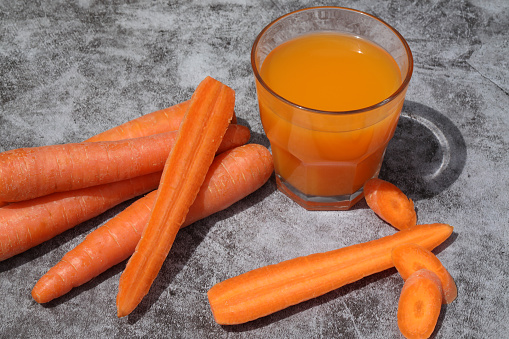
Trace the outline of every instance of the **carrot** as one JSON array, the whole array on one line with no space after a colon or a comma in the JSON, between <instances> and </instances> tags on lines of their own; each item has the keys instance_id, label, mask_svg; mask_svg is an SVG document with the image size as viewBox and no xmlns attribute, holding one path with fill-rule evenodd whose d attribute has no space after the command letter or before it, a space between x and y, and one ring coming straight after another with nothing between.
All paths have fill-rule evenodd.
<instances>
[{"instance_id":1,"label":"carrot","mask_svg":"<svg viewBox=\"0 0 509 339\"><path fill-rule=\"evenodd\" d=\"M162 171L171 149L176 141L178 132L174 131L138 138L115 141L75 143L28 148L22 148L4 152L0 154L0 200L13 202L27 200L57 192L73 190L127 179L151 173ZM250 133L247 127L239 125L230 125L219 152L246 143L250 137Z\"/></svg>"},{"instance_id":2,"label":"carrot","mask_svg":"<svg viewBox=\"0 0 509 339\"><path fill-rule=\"evenodd\" d=\"M153 190L157 188L161 176L160 172L123 181L71 191L56 193L31 200L13 203L0 208L0 261L4 260L23 252L75 226L104 212L120 203Z\"/></svg>"},{"instance_id":3,"label":"carrot","mask_svg":"<svg viewBox=\"0 0 509 339\"><path fill-rule=\"evenodd\" d=\"M425 269L421 269L411 274L404 284L399 298L397 315L399 331L408 339L416 339L429 338L434 330L441 310L442 300L442 288L440 280L436 274L429 270Z\"/></svg>"},{"instance_id":4,"label":"carrot","mask_svg":"<svg viewBox=\"0 0 509 339\"><path fill-rule=\"evenodd\" d=\"M416 244L410 243L395 247L392 251L392 258L394 265L404 280L408 279L408 277L416 271L425 268L434 272L440 279L442 285L443 297L443 302L448 304L455 300L457 296L457 287L452 277L440 261L431 251Z\"/></svg>"},{"instance_id":5,"label":"carrot","mask_svg":"<svg viewBox=\"0 0 509 339\"><path fill-rule=\"evenodd\" d=\"M327 252L300 257L256 269L221 282L213 286L207 293L211 309L216 322L222 325L230 325L244 323L270 314L290 306L324 294L345 285L361 279L366 276L385 270L392 267L391 251L393 247L403 243L417 243L429 249L436 247L451 235L453 228L445 224L429 224L415 226L392 235L375 240Z\"/></svg>"},{"instance_id":6,"label":"carrot","mask_svg":"<svg viewBox=\"0 0 509 339\"><path fill-rule=\"evenodd\" d=\"M378 178L375 178L368 180L364 186L364 193L365 199L368 205L379 217L399 230L405 229L416 225L417 217L413 201L406 196L400 189L391 183Z\"/></svg>"},{"instance_id":7,"label":"carrot","mask_svg":"<svg viewBox=\"0 0 509 339\"><path fill-rule=\"evenodd\" d=\"M133 255L130 258L120 279L117 297L117 313L119 317L127 316L139 303L148 292L170 250L177 233L198 193L213 159L215 153L233 115L235 98L234 90L208 76L198 86L192 96L189 109L181 124L177 140L166 162L154 206L147 225Z\"/></svg>"},{"instance_id":8,"label":"carrot","mask_svg":"<svg viewBox=\"0 0 509 339\"><path fill-rule=\"evenodd\" d=\"M190 104L190 100L188 100L170 107L147 114L129 121L125 123L98 134L86 140L87 142L106 141L118 140L141 137L161 133L178 130L181 122ZM236 117L234 114L231 123L236 124L237 122Z\"/></svg>"},{"instance_id":9,"label":"carrot","mask_svg":"<svg viewBox=\"0 0 509 339\"><path fill-rule=\"evenodd\" d=\"M148 192L157 188L161 177L161 171L150 174L108 184L99 185L81 189L56 193L24 201L16 202L0 208L0 261L20 253L53 237L64 231L92 218L122 202ZM217 153L245 144L248 140L250 135L248 128L240 125L230 125ZM34 238L34 234L45 234ZM147 183L145 187L141 185Z\"/></svg>"},{"instance_id":10,"label":"carrot","mask_svg":"<svg viewBox=\"0 0 509 339\"><path fill-rule=\"evenodd\" d=\"M32 291L33 298L39 303L45 303L63 295L68 292L74 287L80 286L113 266L128 258L133 252L148 221L156 196L156 190L139 199L105 224L89 234L82 243L70 251L36 283ZM230 150L215 157L198 195L190 209L182 226L187 226L214 213L225 209L261 187L269 178L273 170L272 158L269 151L261 145L251 144Z\"/></svg>"},{"instance_id":11,"label":"carrot","mask_svg":"<svg viewBox=\"0 0 509 339\"><path fill-rule=\"evenodd\" d=\"M134 119L98 134L86 140L87 142L108 141L136 138L146 136L178 130L181 122L189 106L190 102L189 100L183 102L158 111L153 112Z\"/></svg>"}]
</instances>

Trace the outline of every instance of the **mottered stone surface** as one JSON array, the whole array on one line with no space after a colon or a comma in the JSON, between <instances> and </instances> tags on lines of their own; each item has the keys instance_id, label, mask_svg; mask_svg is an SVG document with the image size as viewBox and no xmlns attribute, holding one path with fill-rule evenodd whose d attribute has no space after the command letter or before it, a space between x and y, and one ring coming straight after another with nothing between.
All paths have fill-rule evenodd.
<instances>
[{"instance_id":1,"label":"mottered stone surface","mask_svg":"<svg viewBox=\"0 0 509 339\"><path fill-rule=\"evenodd\" d=\"M446 222L456 227L453 236L435 252L456 280L460 294L454 303L444 306L433 338L505 338L509 330L508 190L509 146L509 5L505 0L485 1L345 1L341 2L271 1L96 1L92 0L60 1L0 1L0 152L11 149L79 141L131 119L188 99L199 82L208 74L236 89L236 111L239 122L252 128L252 142L269 146L259 119L250 58L251 45L259 31L272 20L292 10L317 5L339 5L369 12L392 24L408 41L415 59L414 73L398 128L388 149L380 176L400 186L415 202L420 223ZM392 234L396 231L373 214L363 200L347 212L308 212L277 192L273 176L261 189L236 204L181 231L151 291L131 315L120 320L116 316L115 297L124 262L63 297L41 306L29 294L36 280L89 233L126 207L127 202L22 254L0 263L0 337L5 338L124 338L159 337L184 338L401 338L396 321L397 301L403 282L394 268L251 323L235 326L220 326L214 322L205 293L217 282L252 269L303 255L330 250Z\"/></svg>"}]
</instances>

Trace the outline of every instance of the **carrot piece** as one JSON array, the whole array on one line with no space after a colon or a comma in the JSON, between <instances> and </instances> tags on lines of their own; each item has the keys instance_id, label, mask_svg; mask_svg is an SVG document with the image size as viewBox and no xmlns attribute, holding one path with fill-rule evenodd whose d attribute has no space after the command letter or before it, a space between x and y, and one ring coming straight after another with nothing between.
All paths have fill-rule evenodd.
<instances>
[{"instance_id":1,"label":"carrot piece","mask_svg":"<svg viewBox=\"0 0 509 339\"><path fill-rule=\"evenodd\" d=\"M56 193L31 200L13 203L0 208L0 262L31 248L87 220L92 218L125 201L148 192L157 188L161 176L160 172L123 181L91 187L73 191Z\"/></svg>"},{"instance_id":2,"label":"carrot piece","mask_svg":"<svg viewBox=\"0 0 509 339\"><path fill-rule=\"evenodd\" d=\"M256 269L223 281L213 286L207 293L211 309L216 322L223 325L230 325L244 323L262 317L290 306L324 294L345 285L361 279L366 276L385 270L393 266L391 255L392 248L400 244L410 242L417 243L428 249L432 249L441 243L451 235L453 228L445 224L429 224L415 226L392 235L375 240L327 252L300 257Z\"/></svg>"},{"instance_id":3,"label":"carrot piece","mask_svg":"<svg viewBox=\"0 0 509 339\"><path fill-rule=\"evenodd\" d=\"M80 286L113 266L128 258L133 252L148 221L156 196L156 190L139 199L105 224L89 234L82 243L70 251L36 283L32 291L33 298L39 303L45 303L63 295L68 292L74 287ZM225 209L260 188L268 179L272 173L273 167L271 154L265 147L255 144L250 144L230 150L215 157L198 195L190 209L182 226L187 226L214 213Z\"/></svg>"},{"instance_id":4,"label":"carrot piece","mask_svg":"<svg viewBox=\"0 0 509 339\"><path fill-rule=\"evenodd\" d=\"M177 138L178 132L174 131L139 138L114 141L73 143L67 144L18 149L0 153L0 200L13 202L27 200L57 192L68 191L123 180L151 173L162 171L166 160ZM246 143L250 137L250 133L247 127L239 125L230 125L225 135L224 144L220 147L219 152Z\"/></svg>"},{"instance_id":5,"label":"carrot piece","mask_svg":"<svg viewBox=\"0 0 509 339\"><path fill-rule=\"evenodd\" d=\"M155 202L150 218L134 253L129 260L124 271L121 276L117 298L117 313L120 318L132 312L148 292L170 250L177 233L198 193L213 159L215 153L233 115L235 96L234 92L231 88L208 76L198 86L193 94L189 109L181 124L177 140L166 162Z\"/></svg>"},{"instance_id":6,"label":"carrot piece","mask_svg":"<svg viewBox=\"0 0 509 339\"><path fill-rule=\"evenodd\" d=\"M405 229L416 225L417 217L413 201L406 196L400 189L391 183L378 178L375 178L368 180L364 186L364 193L365 199L368 205L379 217L399 230Z\"/></svg>"},{"instance_id":7,"label":"carrot piece","mask_svg":"<svg viewBox=\"0 0 509 339\"><path fill-rule=\"evenodd\" d=\"M149 113L103 132L96 135L86 140L87 142L106 141L119 140L146 136L178 130L182 120L189 107L190 100L188 100L164 109ZM235 114L234 113L231 123L236 125L237 121Z\"/></svg>"},{"instance_id":8,"label":"carrot piece","mask_svg":"<svg viewBox=\"0 0 509 339\"><path fill-rule=\"evenodd\" d=\"M443 302L448 304L455 300L457 296L457 287L452 277L440 261L431 251L416 244L408 243L395 247L392 251L392 258L394 265L404 280L408 279L408 277L416 271L425 268L434 272L440 279L442 285L443 297Z\"/></svg>"},{"instance_id":9,"label":"carrot piece","mask_svg":"<svg viewBox=\"0 0 509 339\"><path fill-rule=\"evenodd\" d=\"M441 310L442 300L442 287L439 277L432 271L425 269L421 269L411 274L404 284L399 298L397 315L399 331L408 339L418 339L429 338L434 330Z\"/></svg>"}]
</instances>

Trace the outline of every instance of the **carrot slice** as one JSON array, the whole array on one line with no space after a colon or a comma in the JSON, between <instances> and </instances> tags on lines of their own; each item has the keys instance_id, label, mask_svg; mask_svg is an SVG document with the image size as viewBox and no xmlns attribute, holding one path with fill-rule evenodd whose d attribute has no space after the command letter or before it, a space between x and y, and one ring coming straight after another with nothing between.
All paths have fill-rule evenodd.
<instances>
[{"instance_id":1,"label":"carrot slice","mask_svg":"<svg viewBox=\"0 0 509 339\"><path fill-rule=\"evenodd\" d=\"M416 225L417 217L413 201L406 196L400 189L391 183L377 178L372 178L364 186L364 193L365 199L368 205L379 217L399 230L405 229Z\"/></svg>"},{"instance_id":2,"label":"carrot slice","mask_svg":"<svg viewBox=\"0 0 509 339\"><path fill-rule=\"evenodd\" d=\"M63 295L73 288L83 284L132 255L150 216L157 192L153 191L144 197L139 199L123 211L102 226L92 232L76 247L70 251L37 282L32 291L33 299L39 303L45 303ZM258 189L268 180L273 170L272 158L270 152L263 146L255 144L249 144L225 152L217 156L211 166L198 195L190 209L182 228L211 214L224 209Z\"/></svg>"},{"instance_id":3,"label":"carrot slice","mask_svg":"<svg viewBox=\"0 0 509 339\"><path fill-rule=\"evenodd\" d=\"M187 214L202 184L223 136L233 115L235 97L234 90L208 76L199 85L192 96L189 109L180 127L177 140L166 162L154 206L148 223L136 248L120 278L117 300L117 313L120 318L132 312L148 292L170 250L177 233Z\"/></svg>"},{"instance_id":4,"label":"carrot slice","mask_svg":"<svg viewBox=\"0 0 509 339\"><path fill-rule=\"evenodd\" d=\"M400 295L397 314L398 326L402 334L408 339L418 339L429 338L434 330L441 310L442 300L442 289L439 277L431 271L426 269L421 269L411 274L405 282Z\"/></svg>"},{"instance_id":5,"label":"carrot slice","mask_svg":"<svg viewBox=\"0 0 509 339\"><path fill-rule=\"evenodd\" d=\"M392 252L392 259L395 266L401 276L405 281L413 273L421 269L425 268L434 272L440 279L442 285L443 297L443 302L448 304L455 300L457 296L457 287L452 277L437 257L429 250L413 243L408 243L395 247Z\"/></svg>"},{"instance_id":6,"label":"carrot slice","mask_svg":"<svg viewBox=\"0 0 509 339\"><path fill-rule=\"evenodd\" d=\"M230 325L244 323L262 317L290 306L321 295L370 275L393 267L391 256L392 248L400 244L411 242L417 243L428 249L433 249L441 243L451 235L453 228L445 224L416 225L416 226L379 239L327 252L314 254L285 261L256 269L223 281L213 286L207 293L211 309L216 322L223 325Z\"/></svg>"}]
</instances>

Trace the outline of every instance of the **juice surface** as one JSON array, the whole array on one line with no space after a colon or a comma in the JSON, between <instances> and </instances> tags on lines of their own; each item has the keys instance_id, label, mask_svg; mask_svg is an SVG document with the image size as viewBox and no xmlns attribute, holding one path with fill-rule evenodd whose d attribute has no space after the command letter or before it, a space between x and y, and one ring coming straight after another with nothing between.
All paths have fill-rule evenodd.
<instances>
[{"instance_id":1,"label":"juice surface","mask_svg":"<svg viewBox=\"0 0 509 339\"><path fill-rule=\"evenodd\" d=\"M404 99L404 91L394 100L388 104L368 112L355 114L309 112L290 105L275 97L257 82L257 87L261 119L272 149L276 173L279 179L301 194L317 197L347 196L358 193L365 181L378 174L386 146L394 132ZM272 50L263 62L260 72L262 79L276 94L299 106L326 111L344 111L364 108L379 103L394 93L402 83L399 67L391 56L379 46L358 37L327 32L305 35L286 42Z\"/></svg>"},{"instance_id":2,"label":"juice surface","mask_svg":"<svg viewBox=\"0 0 509 339\"><path fill-rule=\"evenodd\" d=\"M264 60L261 70L261 77L275 93L298 105L309 108L328 111L344 111L364 108L378 103L393 94L401 84L401 77L399 68L395 61L387 52L377 45L364 39L352 35L340 34L330 32L304 35L287 42L275 48Z\"/></svg>"}]
</instances>

